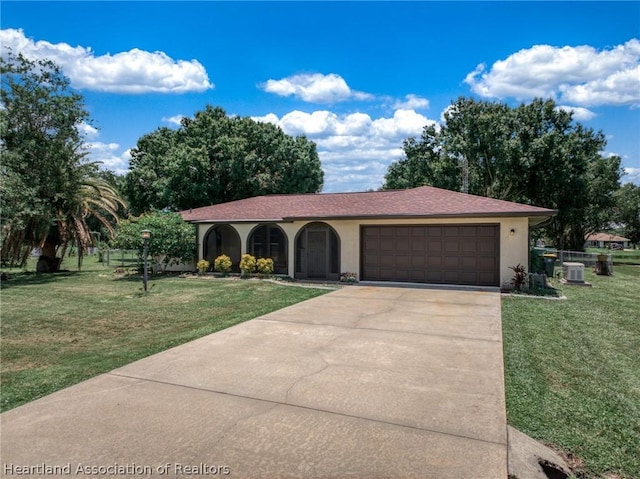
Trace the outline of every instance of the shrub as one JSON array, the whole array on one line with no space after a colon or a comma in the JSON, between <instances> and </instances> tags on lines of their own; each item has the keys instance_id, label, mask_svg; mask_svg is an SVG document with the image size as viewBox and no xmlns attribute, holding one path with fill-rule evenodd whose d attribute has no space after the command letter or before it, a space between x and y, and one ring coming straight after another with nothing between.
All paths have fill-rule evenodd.
<instances>
[{"instance_id":1,"label":"shrub","mask_svg":"<svg viewBox=\"0 0 640 479\"><path fill-rule=\"evenodd\" d=\"M223 254L215 258L214 263L214 270L223 274L224 275L228 274L231 270L232 266L232 262L229 256Z\"/></svg>"},{"instance_id":2,"label":"shrub","mask_svg":"<svg viewBox=\"0 0 640 479\"><path fill-rule=\"evenodd\" d=\"M528 277L527 271L525 266L518 264L518 265L510 267L515 273L512 279L511 283L514 289L518 291L522 290L527 285Z\"/></svg>"},{"instance_id":3,"label":"shrub","mask_svg":"<svg viewBox=\"0 0 640 479\"><path fill-rule=\"evenodd\" d=\"M259 258L256 263L257 270L260 275L269 275L273 274L274 270L274 261L270 258Z\"/></svg>"},{"instance_id":4,"label":"shrub","mask_svg":"<svg viewBox=\"0 0 640 479\"><path fill-rule=\"evenodd\" d=\"M249 254L242 254L240 264L239 266L241 271L241 277L247 277L251 275L255 271L256 265L256 258Z\"/></svg>"},{"instance_id":5,"label":"shrub","mask_svg":"<svg viewBox=\"0 0 640 479\"><path fill-rule=\"evenodd\" d=\"M198 261L196 266L199 273L203 273L207 271L209 269L210 263L206 259L202 259Z\"/></svg>"},{"instance_id":6,"label":"shrub","mask_svg":"<svg viewBox=\"0 0 640 479\"><path fill-rule=\"evenodd\" d=\"M344 272L340 274L340 279L339 277L340 282L354 283L357 281L357 277L356 273L350 272Z\"/></svg>"}]
</instances>

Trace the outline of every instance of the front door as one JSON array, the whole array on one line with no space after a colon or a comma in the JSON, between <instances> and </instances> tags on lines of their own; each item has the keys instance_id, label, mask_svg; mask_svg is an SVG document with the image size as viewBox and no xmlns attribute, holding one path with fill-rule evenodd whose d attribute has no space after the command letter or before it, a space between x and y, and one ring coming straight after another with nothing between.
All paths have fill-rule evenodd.
<instances>
[{"instance_id":1,"label":"front door","mask_svg":"<svg viewBox=\"0 0 640 479\"><path fill-rule=\"evenodd\" d=\"M326 269L327 265L327 257L326 253L327 245L327 236L326 231L311 231L307 231L307 275L311 278L325 278L327 273Z\"/></svg>"}]
</instances>

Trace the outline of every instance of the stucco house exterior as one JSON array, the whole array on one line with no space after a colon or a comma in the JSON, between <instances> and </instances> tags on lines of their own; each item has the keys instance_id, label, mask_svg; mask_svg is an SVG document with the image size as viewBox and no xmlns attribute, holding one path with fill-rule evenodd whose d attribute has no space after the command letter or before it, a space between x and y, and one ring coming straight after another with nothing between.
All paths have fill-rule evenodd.
<instances>
[{"instance_id":1,"label":"stucco house exterior","mask_svg":"<svg viewBox=\"0 0 640 479\"><path fill-rule=\"evenodd\" d=\"M425 186L411 189L355 193L271 195L250 198L181 212L183 219L197 225L198 257L211 261L221 254L227 254L237 266L242 253L247 252L257 257L273 257L276 273L300 279L337 280L342 272L353 272L359 281L380 281L489 286L499 286L510 282L514 272L508 268L519 264L528 265L529 228L545 221L557 213L553 210Z\"/></svg>"},{"instance_id":2,"label":"stucco house exterior","mask_svg":"<svg viewBox=\"0 0 640 479\"><path fill-rule=\"evenodd\" d=\"M585 247L608 248L613 244L617 244L626 249L630 247L630 239L608 233L594 233L586 237Z\"/></svg>"}]
</instances>

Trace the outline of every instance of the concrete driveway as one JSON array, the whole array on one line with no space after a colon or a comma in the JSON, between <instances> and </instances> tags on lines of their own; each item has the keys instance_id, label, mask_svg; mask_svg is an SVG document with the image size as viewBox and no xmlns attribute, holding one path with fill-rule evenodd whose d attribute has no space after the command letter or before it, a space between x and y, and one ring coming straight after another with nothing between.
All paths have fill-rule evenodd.
<instances>
[{"instance_id":1,"label":"concrete driveway","mask_svg":"<svg viewBox=\"0 0 640 479\"><path fill-rule=\"evenodd\" d=\"M1 414L1 475L23 475L27 466L30 477L52 477L51 472L74 476L145 477L330 478L507 478L507 447L499 293L382 287L351 286L252 320L134 363Z\"/></svg>"}]
</instances>

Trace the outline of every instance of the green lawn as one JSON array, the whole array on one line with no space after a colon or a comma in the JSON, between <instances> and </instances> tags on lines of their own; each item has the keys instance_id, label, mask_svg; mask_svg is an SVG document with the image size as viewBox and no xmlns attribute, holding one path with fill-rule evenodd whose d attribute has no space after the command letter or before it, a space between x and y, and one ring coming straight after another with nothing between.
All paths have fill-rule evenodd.
<instances>
[{"instance_id":1,"label":"green lawn","mask_svg":"<svg viewBox=\"0 0 640 479\"><path fill-rule=\"evenodd\" d=\"M578 471L582 477L602 477L607 473L626 478L640 478L640 266L615 266L613 277L595 276L587 267L586 278L593 288L560 285L568 301L506 297L503 301L503 324L508 422L516 428L577 458L583 465Z\"/></svg>"},{"instance_id":2,"label":"green lawn","mask_svg":"<svg viewBox=\"0 0 640 479\"><path fill-rule=\"evenodd\" d=\"M322 294L327 290L293 287L258 281L185 279L171 276L152 278L150 294L142 295L140 277L115 277L110 269L87 259L83 271L45 275L11 273L12 278L1 286L1 409L7 410L80 381L152 354L288 305ZM587 270L587 280L593 284L592 288L560 286L568 301L506 297L503 302L503 319L508 419L510 424L526 433L582 460L581 474L585 477L599 477L610 472L626 478L640 477L640 335L640 266L616 266L612 277L595 276Z\"/></svg>"},{"instance_id":3,"label":"green lawn","mask_svg":"<svg viewBox=\"0 0 640 479\"><path fill-rule=\"evenodd\" d=\"M83 271L44 275L10 272L11 280L2 282L1 301L0 396L2 412L73 384L152 354L281 308L326 293L327 290L286 286L263 281L189 279L172 276L151 278L149 294L141 294L141 277L114 277L111 269L90 258L85 260ZM63 266L72 267L74 261L68 260Z\"/></svg>"}]
</instances>

